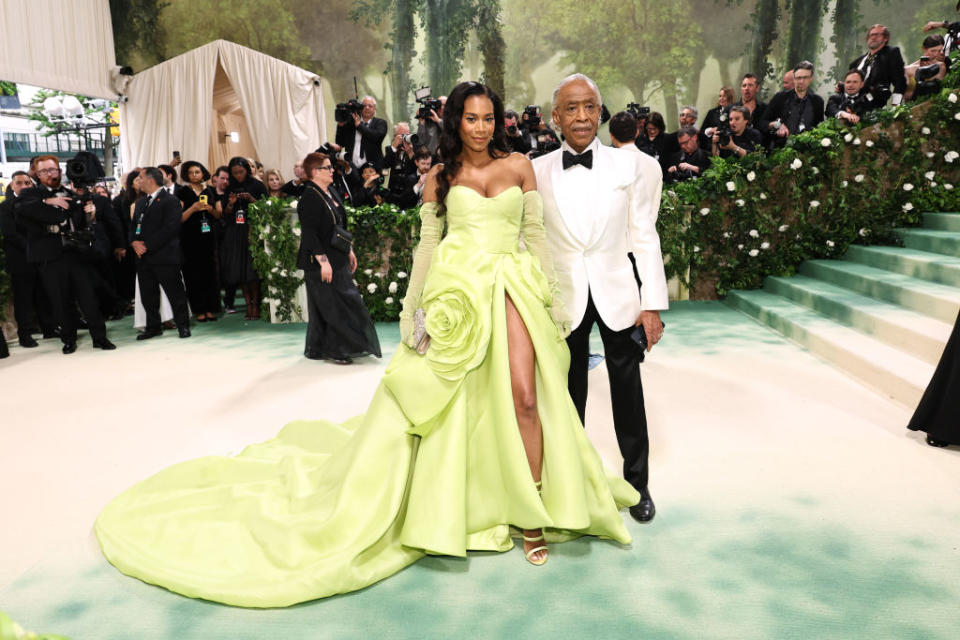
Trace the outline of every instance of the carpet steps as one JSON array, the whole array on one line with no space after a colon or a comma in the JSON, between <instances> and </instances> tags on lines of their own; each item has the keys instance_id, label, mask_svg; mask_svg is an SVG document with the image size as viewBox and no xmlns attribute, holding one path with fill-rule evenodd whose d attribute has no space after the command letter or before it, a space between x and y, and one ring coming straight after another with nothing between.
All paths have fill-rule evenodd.
<instances>
[{"instance_id":1,"label":"carpet steps","mask_svg":"<svg viewBox=\"0 0 960 640\"><path fill-rule=\"evenodd\" d=\"M810 260L803 263L795 277L766 277L762 290L729 292L725 303L774 329L890 397L909 406L915 406L929 382L960 309L960 213L924 213L924 228L897 230L905 247L851 246L842 260Z\"/></svg>"}]
</instances>

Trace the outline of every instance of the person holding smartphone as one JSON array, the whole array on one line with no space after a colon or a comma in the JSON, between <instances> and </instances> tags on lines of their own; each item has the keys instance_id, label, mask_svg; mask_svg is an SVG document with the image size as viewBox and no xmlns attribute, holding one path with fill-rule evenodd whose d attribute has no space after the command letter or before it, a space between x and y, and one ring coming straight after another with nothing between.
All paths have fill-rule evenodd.
<instances>
[{"instance_id":1,"label":"person holding smartphone","mask_svg":"<svg viewBox=\"0 0 960 640\"><path fill-rule=\"evenodd\" d=\"M223 212L223 220L225 227L220 255L221 281L225 286L235 285L241 287L246 303L246 320L260 319L259 305L260 297L259 277L254 267L252 255L250 251L249 226L249 204L266 196L266 189L263 183L255 178L250 164L247 159L238 156L231 159L228 165L230 180L227 190L227 200Z\"/></svg>"},{"instance_id":2,"label":"person holding smartphone","mask_svg":"<svg viewBox=\"0 0 960 640\"><path fill-rule=\"evenodd\" d=\"M181 174L188 184L179 193L183 209L181 231L181 246L183 253L183 274L190 306L198 322L216 321L219 303L219 289L217 285L216 260L216 227L219 215L214 205L217 198L216 191L206 184L210 177L209 171L200 163L192 160L183 163Z\"/></svg>"}]
</instances>

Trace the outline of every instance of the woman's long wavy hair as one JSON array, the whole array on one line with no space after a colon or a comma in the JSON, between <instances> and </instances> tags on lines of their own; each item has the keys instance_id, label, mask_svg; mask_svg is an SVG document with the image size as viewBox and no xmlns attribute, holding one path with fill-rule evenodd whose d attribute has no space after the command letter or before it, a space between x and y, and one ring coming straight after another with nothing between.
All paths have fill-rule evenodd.
<instances>
[{"instance_id":1,"label":"woman's long wavy hair","mask_svg":"<svg viewBox=\"0 0 960 640\"><path fill-rule=\"evenodd\" d=\"M444 168L437 174L437 199L441 216L446 210L445 200L453 181L461 168L460 156L463 146L459 130L466 100L472 96L482 95L490 99L494 108L495 127L493 135L488 145L488 152L491 158L506 157L510 152L507 144L504 120L504 107L501 99L489 86L472 81L459 84L450 93L445 105L439 142L438 154Z\"/></svg>"}]
</instances>

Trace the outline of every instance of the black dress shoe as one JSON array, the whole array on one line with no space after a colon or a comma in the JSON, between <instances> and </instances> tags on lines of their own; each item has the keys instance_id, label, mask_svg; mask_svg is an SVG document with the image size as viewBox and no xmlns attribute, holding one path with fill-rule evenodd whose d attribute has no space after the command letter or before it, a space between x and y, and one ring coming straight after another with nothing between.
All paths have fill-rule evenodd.
<instances>
[{"instance_id":1,"label":"black dress shoe","mask_svg":"<svg viewBox=\"0 0 960 640\"><path fill-rule=\"evenodd\" d=\"M19 343L21 347L28 348L34 348L39 346L37 341L31 337L28 337L19 339Z\"/></svg>"},{"instance_id":2,"label":"black dress shoe","mask_svg":"<svg viewBox=\"0 0 960 640\"><path fill-rule=\"evenodd\" d=\"M950 443L945 441L938 440L928 435L926 439L926 442L929 446L943 448L941 447L946 447L950 445Z\"/></svg>"},{"instance_id":3,"label":"black dress shoe","mask_svg":"<svg viewBox=\"0 0 960 640\"><path fill-rule=\"evenodd\" d=\"M654 518L656 511L654 503L648 491L641 491L641 499L639 503L629 508L629 512L632 517L639 522L649 522Z\"/></svg>"},{"instance_id":4,"label":"black dress shoe","mask_svg":"<svg viewBox=\"0 0 960 640\"><path fill-rule=\"evenodd\" d=\"M191 337L191 332L189 328L180 328L178 329L179 337L182 339Z\"/></svg>"},{"instance_id":5,"label":"black dress shoe","mask_svg":"<svg viewBox=\"0 0 960 640\"><path fill-rule=\"evenodd\" d=\"M102 338L104 339L93 340L93 347L104 350L115 350L116 346L110 341L106 338Z\"/></svg>"},{"instance_id":6,"label":"black dress shoe","mask_svg":"<svg viewBox=\"0 0 960 640\"><path fill-rule=\"evenodd\" d=\"M158 329L154 330L147 330L139 334L136 339L139 341L153 338L162 335L162 330Z\"/></svg>"},{"instance_id":7,"label":"black dress shoe","mask_svg":"<svg viewBox=\"0 0 960 640\"><path fill-rule=\"evenodd\" d=\"M331 362L335 364L342 365L347 365L352 364L353 360L347 356L343 358L331 358Z\"/></svg>"},{"instance_id":8,"label":"black dress shoe","mask_svg":"<svg viewBox=\"0 0 960 640\"><path fill-rule=\"evenodd\" d=\"M321 360L322 356L318 353L313 351L305 351L304 355L306 359L317 360Z\"/></svg>"},{"instance_id":9,"label":"black dress shoe","mask_svg":"<svg viewBox=\"0 0 960 640\"><path fill-rule=\"evenodd\" d=\"M63 354L70 354L74 353L77 349L77 342L69 342L64 344L62 350Z\"/></svg>"},{"instance_id":10,"label":"black dress shoe","mask_svg":"<svg viewBox=\"0 0 960 640\"><path fill-rule=\"evenodd\" d=\"M44 339L48 339L59 338L60 336L59 330L53 329L55 330L48 330L43 332L42 337Z\"/></svg>"}]
</instances>

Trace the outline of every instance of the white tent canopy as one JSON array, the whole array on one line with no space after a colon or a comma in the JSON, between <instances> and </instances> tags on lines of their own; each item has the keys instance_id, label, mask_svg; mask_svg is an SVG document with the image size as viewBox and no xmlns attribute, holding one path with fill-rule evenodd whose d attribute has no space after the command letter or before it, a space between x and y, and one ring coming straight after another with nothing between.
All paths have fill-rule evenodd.
<instances>
[{"instance_id":1,"label":"white tent canopy","mask_svg":"<svg viewBox=\"0 0 960 640\"><path fill-rule=\"evenodd\" d=\"M109 6L108 0L1 0L0 5L0 80L10 81L94 97L113 99L118 95L111 84L111 71L116 64Z\"/></svg>"},{"instance_id":2,"label":"white tent canopy","mask_svg":"<svg viewBox=\"0 0 960 640\"><path fill-rule=\"evenodd\" d=\"M266 168L277 168L289 175L294 164L326 141L322 79L313 73L251 49L223 40L217 40L152 67L132 77L127 87L128 102L120 105L121 155L125 169L168 162L176 149L184 160L198 160L211 169L238 155L256 157ZM230 140L230 131L238 134L239 142Z\"/></svg>"}]
</instances>

